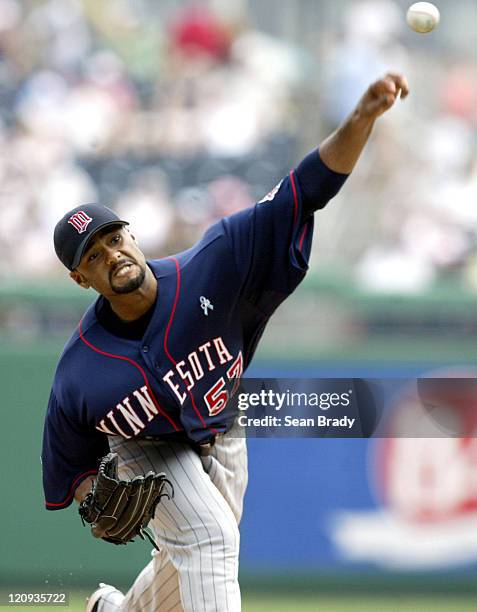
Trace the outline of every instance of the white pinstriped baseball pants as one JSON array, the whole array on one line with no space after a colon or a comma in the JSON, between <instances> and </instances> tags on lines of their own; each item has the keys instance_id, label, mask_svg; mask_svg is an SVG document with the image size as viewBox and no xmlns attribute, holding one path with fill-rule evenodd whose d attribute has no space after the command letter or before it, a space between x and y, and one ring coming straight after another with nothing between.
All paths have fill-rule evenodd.
<instances>
[{"instance_id":1,"label":"white pinstriped baseball pants","mask_svg":"<svg viewBox=\"0 0 477 612\"><path fill-rule=\"evenodd\" d=\"M245 438L236 437L232 432L218 439L209 456L199 457L187 444L128 440L110 437L110 449L120 456L120 477L130 478L148 471L164 472L174 487L174 500L163 499L157 506L155 518L150 524L161 552L152 551L153 559L139 575L126 596L120 608L105 601L100 603L99 612L127 611L138 612L240 612L241 602L238 580L239 536L238 524L240 520L247 481L247 454Z\"/></svg>"}]
</instances>

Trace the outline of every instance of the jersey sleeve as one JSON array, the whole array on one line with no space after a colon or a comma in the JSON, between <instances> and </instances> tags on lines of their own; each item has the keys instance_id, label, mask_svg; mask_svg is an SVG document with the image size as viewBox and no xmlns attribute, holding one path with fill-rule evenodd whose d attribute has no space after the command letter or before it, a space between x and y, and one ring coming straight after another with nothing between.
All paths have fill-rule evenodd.
<instances>
[{"instance_id":1,"label":"jersey sleeve","mask_svg":"<svg viewBox=\"0 0 477 612\"><path fill-rule=\"evenodd\" d=\"M302 214L300 218L305 219L316 211L325 207L328 202L338 193L350 174L339 173L332 170L322 161L319 149L316 149L307 155L301 162L296 169L296 174L300 188Z\"/></svg>"},{"instance_id":2,"label":"jersey sleeve","mask_svg":"<svg viewBox=\"0 0 477 612\"><path fill-rule=\"evenodd\" d=\"M43 484L45 496L45 505L48 510L55 510L69 507L74 497L74 493L79 484L88 476L96 474L100 458L109 452L109 447L106 435L94 430L79 422L74 421L64 410L53 391L50 396L45 422L43 438L42 459Z\"/></svg>"},{"instance_id":3,"label":"jersey sleeve","mask_svg":"<svg viewBox=\"0 0 477 612\"><path fill-rule=\"evenodd\" d=\"M254 206L222 220L224 230L233 252L240 280L242 296L266 314L271 314L278 304L296 288L307 272L313 232L313 217L308 218L304 223L300 223L301 209L300 192L295 173L293 172L285 178L262 200Z\"/></svg>"},{"instance_id":4,"label":"jersey sleeve","mask_svg":"<svg viewBox=\"0 0 477 612\"><path fill-rule=\"evenodd\" d=\"M294 172L285 178L262 200L254 206L222 220L224 231L234 253L236 265L242 285L243 297L268 316L301 282L307 271L312 242L314 222L312 212L318 208L322 208L338 191L346 179L346 175L338 175L325 167L317 150L306 157ZM302 181L307 191L303 191ZM302 209L306 203L304 215Z\"/></svg>"}]
</instances>

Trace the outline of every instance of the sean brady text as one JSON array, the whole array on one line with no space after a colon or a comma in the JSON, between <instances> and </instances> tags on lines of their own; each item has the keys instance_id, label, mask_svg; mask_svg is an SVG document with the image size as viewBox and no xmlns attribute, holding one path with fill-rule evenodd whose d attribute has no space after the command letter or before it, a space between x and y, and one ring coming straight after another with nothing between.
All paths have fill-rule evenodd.
<instances>
[{"instance_id":1,"label":"sean brady text","mask_svg":"<svg viewBox=\"0 0 477 612\"><path fill-rule=\"evenodd\" d=\"M282 418L277 416L251 417L244 415L240 415L238 419L238 424L243 427L295 427L299 428L304 427L335 427L351 429L354 425L357 419L345 416L340 418L331 418L320 415L316 417L299 418L288 416Z\"/></svg>"}]
</instances>

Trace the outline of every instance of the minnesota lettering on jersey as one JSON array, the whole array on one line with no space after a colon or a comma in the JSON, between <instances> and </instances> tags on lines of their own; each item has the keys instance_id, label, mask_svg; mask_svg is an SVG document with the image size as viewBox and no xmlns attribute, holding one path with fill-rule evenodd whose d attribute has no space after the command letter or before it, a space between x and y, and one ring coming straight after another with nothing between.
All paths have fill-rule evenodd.
<instances>
[{"instance_id":1,"label":"minnesota lettering on jersey","mask_svg":"<svg viewBox=\"0 0 477 612\"><path fill-rule=\"evenodd\" d=\"M180 361L161 378L169 386L181 407L186 400L189 392L197 382L220 365L222 366L233 361L232 366L227 369L227 378L239 380L243 370L243 361L241 351L235 360L227 348L222 338L218 337L199 346L184 359ZM159 413L155 403L151 397L148 387L145 385L136 389L109 411L96 427L97 430L110 435L120 435L126 439L139 435L146 427ZM205 393L204 398L210 415L216 415L225 408L230 395L225 389L226 383L224 377L220 377L210 389ZM117 421L121 417L121 426ZM238 385L236 383L232 394Z\"/></svg>"}]
</instances>

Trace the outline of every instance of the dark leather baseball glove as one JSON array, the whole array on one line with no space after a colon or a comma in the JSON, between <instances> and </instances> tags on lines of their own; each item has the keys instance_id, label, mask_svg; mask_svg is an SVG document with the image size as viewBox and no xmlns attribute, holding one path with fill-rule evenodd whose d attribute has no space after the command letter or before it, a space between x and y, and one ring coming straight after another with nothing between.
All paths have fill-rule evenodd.
<instances>
[{"instance_id":1,"label":"dark leather baseball glove","mask_svg":"<svg viewBox=\"0 0 477 612\"><path fill-rule=\"evenodd\" d=\"M163 473L156 474L151 471L143 476L138 476L131 480L118 480L118 454L110 453L101 460L96 480L91 490L80 504L79 511L82 521L91 524L91 529L93 536L114 544L126 544L139 535L143 540L145 535L157 549L157 546L146 528L150 520L154 517L155 509L161 498L165 496L170 500L173 496L173 486Z\"/></svg>"}]
</instances>

